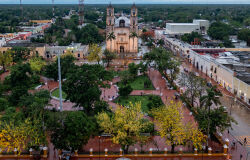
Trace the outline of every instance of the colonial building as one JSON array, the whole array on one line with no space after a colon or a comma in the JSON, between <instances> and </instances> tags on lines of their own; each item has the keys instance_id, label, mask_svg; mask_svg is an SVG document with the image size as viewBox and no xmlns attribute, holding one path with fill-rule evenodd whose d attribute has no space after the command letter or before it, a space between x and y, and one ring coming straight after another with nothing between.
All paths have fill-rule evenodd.
<instances>
[{"instance_id":1,"label":"colonial building","mask_svg":"<svg viewBox=\"0 0 250 160\"><path fill-rule=\"evenodd\" d=\"M123 13L120 17L116 18L114 13L114 9L111 4L107 7L106 29L106 46L108 50L113 52L120 53L137 53L138 51L138 37L137 39L138 31L138 25L137 12L138 12L136 7L135 4L131 7L131 12L130 16L126 17Z\"/></svg>"}]
</instances>

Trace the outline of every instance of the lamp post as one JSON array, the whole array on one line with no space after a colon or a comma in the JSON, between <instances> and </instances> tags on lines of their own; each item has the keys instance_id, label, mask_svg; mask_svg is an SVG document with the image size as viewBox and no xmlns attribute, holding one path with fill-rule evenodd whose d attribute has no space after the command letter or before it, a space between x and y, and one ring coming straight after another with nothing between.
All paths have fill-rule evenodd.
<instances>
[{"instance_id":1,"label":"lamp post","mask_svg":"<svg viewBox=\"0 0 250 160\"><path fill-rule=\"evenodd\" d=\"M59 89L60 103L60 111L62 112L63 111L62 104L62 94L61 79L61 69L60 60L60 56L61 55L57 54L58 60L58 70L59 84Z\"/></svg>"},{"instance_id":2,"label":"lamp post","mask_svg":"<svg viewBox=\"0 0 250 160\"><path fill-rule=\"evenodd\" d=\"M99 142L99 160L100 160L100 140L101 136L98 136Z\"/></svg>"}]
</instances>

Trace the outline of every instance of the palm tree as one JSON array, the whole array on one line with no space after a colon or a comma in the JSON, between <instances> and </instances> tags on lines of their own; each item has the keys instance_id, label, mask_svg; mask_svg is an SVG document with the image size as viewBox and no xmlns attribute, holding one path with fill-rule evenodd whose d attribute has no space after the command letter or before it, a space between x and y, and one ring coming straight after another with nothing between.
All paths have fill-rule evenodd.
<instances>
[{"instance_id":1,"label":"palm tree","mask_svg":"<svg viewBox=\"0 0 250 160\"><path fill-rule=\"evenodd\" d=\"M207 95L202 96L201 99L201 104L202 102L201 106L205 106L207 110L209 107L209 110L212 105L213 104L217 105L222 103L220 101L219 99L222 95L220 91L218 91L216 86L212 86L212 87L207 89Z\"/></svg>"},{"instance_id":2,"label":"palm tree","mask_svg":"<svg viewBox=\"0 0 250 160\"><path fill-rule=\"evenodd\" d=\"M212 86L212 87L207 89L206 92L207 90L207 95L202 96L201 99L201 104L202 102L201 106L203 106L204 104L206 111L208 108L208 112L207 116L208 120L207 137L207 147L208 145L209 130L210 128L210 109L213 104L215 104L217 106L218 104L222 104L221 103L219 98L223 95L222 94L221 92L217 90L217 86Z\"/></svg>"},{"instance_id":3,"label":"palm tree","mask_svg":"<svg viewBox=\"0 0 250 160\"><path fill-rule=\"evenodd\" d=\"M115 34L113 33L115 32L112 32L108 34L107 39L108 41L109 39L111 43L110 46L110 50L112 53L112 40L115 40L116 38Z\"/></svg>"},{"instance_id":4,"label":"palm tree","mask_svg":"<svg viewBox=\"0 0 250 160\"><path fill-rule=\"evenodd\" d=\"M139 36L137 34L136 32L132 32L129 36L129 38L133 38L133 50L134 48L134 38Z\"/></svg>"}]
</instances>

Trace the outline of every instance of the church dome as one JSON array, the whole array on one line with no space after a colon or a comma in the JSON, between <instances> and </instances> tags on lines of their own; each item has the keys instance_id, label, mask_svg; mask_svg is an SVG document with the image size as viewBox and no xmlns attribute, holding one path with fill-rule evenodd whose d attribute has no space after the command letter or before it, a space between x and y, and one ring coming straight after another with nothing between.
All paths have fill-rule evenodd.
<instances>
[{"instance_id":1,"label":"church dome","mask_svg":"<svg viewBox=\"0 0 250 160\"><path fill-rule=\"evenodd\" d=\"M115 27L129 27L130 25L130 19L124 16L123 16L119 17L119 18L115 20Z\"/></svg>"}]
</instances>

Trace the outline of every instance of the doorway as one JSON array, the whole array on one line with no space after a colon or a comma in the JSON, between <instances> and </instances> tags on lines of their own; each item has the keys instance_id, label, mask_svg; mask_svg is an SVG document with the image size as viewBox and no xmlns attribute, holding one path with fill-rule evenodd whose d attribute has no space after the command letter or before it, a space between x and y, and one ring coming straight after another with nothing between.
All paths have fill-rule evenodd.
<instances>
[{"instance_id":1,"label":"doorway","mask_svg":"<svg viewBox=\"0 0 250 160\"><path fill-rule=\"evenodd\" d=\"M124 53L124 46L120 46L120 53Z\"/></svg>"}]
</instances>

